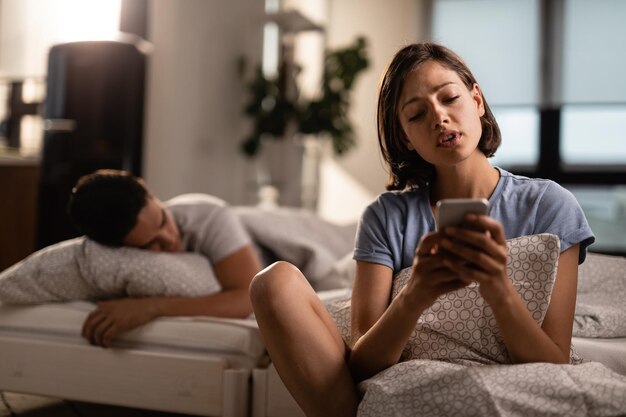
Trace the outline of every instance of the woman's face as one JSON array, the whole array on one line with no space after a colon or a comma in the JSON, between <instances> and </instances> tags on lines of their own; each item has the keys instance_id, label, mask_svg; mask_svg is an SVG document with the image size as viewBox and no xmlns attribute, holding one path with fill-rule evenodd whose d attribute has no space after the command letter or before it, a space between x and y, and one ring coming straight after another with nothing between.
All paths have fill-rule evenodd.
<instances>
[{"instance_id":1,"label":"woman's face","mask_svg":"<svg viewBox=\"0 0 626 417\"><path fill-rule=\"evenodd\" d=\"M149 250L157 252L178 252L182 251L182 243L179 231L172 215L159 199L149 195L145 205L139 213L137 219L137 223L124 239L123 244L127 246L135 247Z\"/></svg>"},{"instance_id":2,"label":"woman's face","mask_svg":"<svg viewBox=\"0 0 626 417\"><path fill-rule=\"evenodd\" d=\"M409 74L404 84L398 105L400 123L408 139L407 148L416 151L424 160L436 166L455 165L477 152L483 154L477 147L482 133L480 117L485 113L481 91L476 83L469 91L456 72L448 69L435 61L427 61Z\"/></svg>"}]
</instances>

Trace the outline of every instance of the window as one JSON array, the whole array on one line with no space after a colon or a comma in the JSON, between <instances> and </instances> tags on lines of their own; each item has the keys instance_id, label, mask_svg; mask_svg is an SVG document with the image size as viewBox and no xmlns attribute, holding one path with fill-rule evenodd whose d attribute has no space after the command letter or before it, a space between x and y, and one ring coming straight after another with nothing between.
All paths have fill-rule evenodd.
<instances>
[{"instance_id":1,"label":"window","mask_svg":"<svg viewBox=\"0 0 626 417\"><path fill-rule=\"evenodd\" d=\"M579 201L598 240L591 249L626 255L626 103L626 84L623 70L626 65L626 2L619 0L432 0L432 38L447 45L464 57L477 78L498 121L503 135L503 142L492 163L519 174L553 179L570 189Z\"/></svg>"},{"instance_id":2,"label":"window","mask_svg":"<svg viewBox=\"0 0 626 417\"><path fill-rule=\"evenodd\" d=\"M537 165L539 156L539 113L536 107L527 106L525 107L516 107L494 106L492 110L500 128L503 141L492 161L493 165L508 167L522 167L529 169Z\"/></svg>"},{"instance_id":3,"label":"window","mask_svg":"<svg viewBox=\"0 0 626 417\"><path fill-rule=\"evenodd\" d=\"M566 105L561 108L561 129L562 135L561 158L566 167L571 166L591 165L599 168L603 165L610 167L626 163L626 105Z\"/></svg>"},{"instance_id":4,"label":"window","mask_svg":"<svg viewBox=\"0 0 626 417\"><path fill-rule=\"evenodd\" d=\"M610 167L626 164L626 148L624 144L626 132L626 82L624 82L624 67L626 67L626 51L623 47L626 43L626 2L618 0L565 0L563 16L563 62L561 124L561 156L565 169L574 169L591 165L601 170L603 165Z\"/></svg>"}]
</instances>

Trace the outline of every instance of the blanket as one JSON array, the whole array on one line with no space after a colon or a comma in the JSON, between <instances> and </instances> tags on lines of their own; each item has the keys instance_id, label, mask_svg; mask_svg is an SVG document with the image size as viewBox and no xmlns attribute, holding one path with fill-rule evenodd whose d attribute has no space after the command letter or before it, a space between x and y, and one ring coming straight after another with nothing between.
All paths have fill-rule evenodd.
<instances>
[{"instance_id":1,"label":"blanket","mask_svg":"<svg viewBox=\"0 0 626 417\"><path fill-rule=\"evenodd\" d=\"M611 416L626 415L626 376L617 374L598 362L583 362L571 351L570 366L542 363L512 364L491 311L473 285L463 289L443 295L422 315L402 354L401 362L360 383L358 387L362 400L359 406L359 416ZM558 262L559 240L556 236L545 234L507 240L509 254L507 268L508 275L534 319L541 325L548 306ZM350 336L350 304L348 298L325 303L345 340ZM394 275L392 297L396 296L410 279L411 267Z\"/></svg>"},{"instance_id":2,"label":"blanket","mask_svg":"<svg viewBox=\"0 0 626 417\"><path fill-rule=\"evenodd\" d=\"M626 258L621 257L589 253L586 261L579 269L578 299L577 299L573 335L579 337L602 338L626 337Z\"/></svg>"},{"instance_id":3,"label":"blanket","mask_svg":"<svg viewBox=\"0 0 626 417\"><path fill-rule=\"evenodd\" d=\"M359 389L363 397L357 414L361 417L410 416L414 417L451 416L517 416L521 417L548 416L588 417L593 416L626 416L626 377L617 374L600 364L593 362L577 365L558 365L542 363L515 365L484 365L425 360L413 360L395 365L360 384Z\"/></svg>"},{"instance_id":4,"label":"blanket","mask_svg":"<svg viewBox=\"0 0 626 417\"><path fill-rule=\"evenodd\" d=\"M259 249L265 264L280 260L288 261L300 269L316 291L350 287L353 279L352 254L356 229L356 224L342 226L325 221L310 211L296 208L285 208L267 209L241 206L233 208Z\"/></svg>"}]
</instances>

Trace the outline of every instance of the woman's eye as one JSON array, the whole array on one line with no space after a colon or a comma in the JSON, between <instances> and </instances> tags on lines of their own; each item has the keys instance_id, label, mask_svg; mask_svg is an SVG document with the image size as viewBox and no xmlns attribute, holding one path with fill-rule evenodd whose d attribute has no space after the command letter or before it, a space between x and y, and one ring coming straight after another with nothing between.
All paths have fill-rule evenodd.
<instances>
[{"instance_id":1,"label":"woman's eye","mask_svg":"<svg viewBox=\"0 0 626 417\"><path fill-rule=\"evenodd\" d=\"M424 112L419 112L414 115L408 118L410 119L407 119L411 122L416 121L422 118L424 114Z\"/></svg>"},{"instance_id":2,"label":"woman's eye","mask_svg":"<svg viewBox=\"0 0 626 417\"><path fill-rule=\"evenodd\" d=\"M456 95L458 96L454 96L443 100L445 104L446 103L452 103L457 100L460 96Z\"/></svg>"}]
</instances>

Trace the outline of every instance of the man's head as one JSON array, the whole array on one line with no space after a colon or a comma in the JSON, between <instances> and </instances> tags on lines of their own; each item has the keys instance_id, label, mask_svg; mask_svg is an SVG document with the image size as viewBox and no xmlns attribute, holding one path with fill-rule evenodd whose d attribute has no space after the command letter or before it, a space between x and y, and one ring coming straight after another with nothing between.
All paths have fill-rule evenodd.
<instances>
[{"instance_id":1,"label":"man's head","mask_svg":"<svg viewBox=\"0 0 626 417\"><path fill-rule=\"evenodd\" d=\"M81 177L72 191L68 206L69 216L80 232L100 243L111 246L129 246L158 251L176 252L182 249L179 232L171 214L158 199L149 193L142 180L125 171L109 170L99 170L91 174Z\"/></svg>"}]
</instances>

